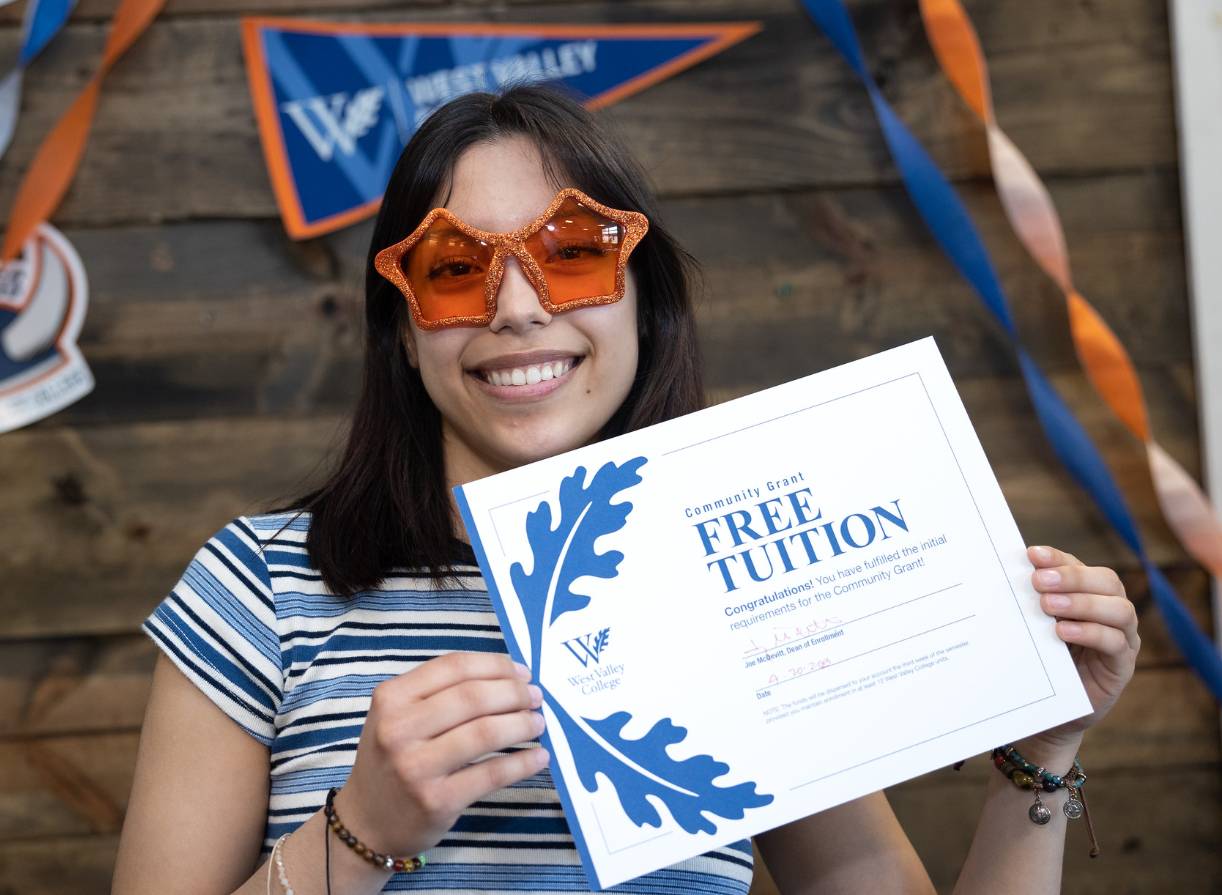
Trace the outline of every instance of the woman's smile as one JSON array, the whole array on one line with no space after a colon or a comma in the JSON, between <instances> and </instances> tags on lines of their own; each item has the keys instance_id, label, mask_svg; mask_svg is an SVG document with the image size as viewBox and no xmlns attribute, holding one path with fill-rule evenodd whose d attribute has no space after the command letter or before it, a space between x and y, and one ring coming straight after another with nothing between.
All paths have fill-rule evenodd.
<instances>
[{"instance_id":1,"label":"woman's smile","mask_svg":"<svg viewBox=\"0 0 1222 895\"><path fill-rule=\"evenodd\" d=\"M476 364L466 371L477 384L481 392L501 401L513 402L538 400L565 386L574 370L584 359L584 355L572 351L537 350L525 352L499 355Z\"/></svg>"}]
</instances>

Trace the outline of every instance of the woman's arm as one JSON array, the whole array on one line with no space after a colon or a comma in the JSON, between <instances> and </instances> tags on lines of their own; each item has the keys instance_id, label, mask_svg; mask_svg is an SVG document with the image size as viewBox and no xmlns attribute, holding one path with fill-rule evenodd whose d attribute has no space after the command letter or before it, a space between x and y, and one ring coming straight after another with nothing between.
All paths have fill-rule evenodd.
<instances>
[{"instance_id":1,"label":"woman's arm","mask_svg":"<svg viewBox=\"0 0 1222 895\"><path fill-rule=\"evenodd\" d=\"M265 864L257 869L268 804L269 758L267 749L225 715L163 655L158 656L141 735L132 791L121 836L112 887L113 895L219 895L236 892L242 895L263 895L268 890ZM304 895L322 891L317 882L322 879L323 819L320 812L291 837L285 859L295 891ZM332 890L345 895L380 892L388 876L344 849L332 848ZM273 871L272 892L281 892Z\"/></svg>"},{"instance_id":2,"label":"woman's arm","mask_svg":"<svg viewBox=\"0 0 1222 895\"><path fill-rule=\"evenodd\" d=\"M1028 761L1063 776L1072 765L1085 730L1104 717L1132 677L1140 644L1136 614L1117 575L1109 568L1087 567L1071 555L1048 547L1031 547L1028 554L1036 569L1032 576L1044 613L1058 618L1056 633L1068 645L1094 711L1089 715L1015 744ZM756 842L782 894L935 891L925 870L881 792L758 836ZM1039 895L1060 890L1067 819L1060 808L1066 798L1064 790L1040 796L1053 815L1047 826L1033 825L1026 813L1035 800L1030 792L1019 789L999 773L993 774L970 851L955 887L955 895Z\"/></svg>"},{"instance_id":3,"label":"woman's arm","mask_svg":"<svg viewBox=\"0 0 1222 895\"><path fill-rule=\"evenodd\" d=\"M901 895L935 893L932 882L883 793L878 792L757 836L755 841L782 895L841 895L874 892Z\"/></svg>"},{"instance_id":4,"label":"woman's arm","mask_svg":"<svg viewBox=\"0 0 1222 895\"><path fill-rule=\"evenodd\" d=\"M1067 820L1061 808L1067 797L1063 789L1051 794L1041 792L1041 800L1051 812L1052 818L1046 826L1038 826L1030 821L1027 811L1035 803L1032 793L1015 786L999 772L993 772L989 783L985 805L967 858L954 890L955 894L984 893L991 895L1031 895L1060 892ZM1058 747L1049 747L1033 739L1016 743L1019 753L1030 762L1061 775L1072 766L1078 748L1071 740Z\"/></svg>"},{"instance_id":5,"label":"woman's arm","mask_svg":"<svg viewBox=\"0 0 1222 895\"><path fill-rule=\"evenodd\" d=\"M1117 574L1109 568L1086 566L1070 554L1049 547L1033 547L1027 552L1036 568L1032 579L1045 613L1057 618L1056 634L1069 645L1076 667L1093 709L1091 714L1016 744L1021 755L1029 761L1062 776L1072 765L1085 731L1106 715L1133 675L1140 644L1136 613ZM1032 824L1026 815L1035 798L996 773L990 783L986 803L969 854L955 888L956 895L1031 895L1060 891L1066 820L1061 807L1066 798L1064 790L1041 795L1053 818L1045 827Z\"/></svg>"},{"instance_id":6,"label":"woman's arm","mask_svg":"<svg viewBox=\"0 0 1222 895\"><path fill-rule=\"evenodd\" d=\"M205 895L231 892L247 879L257 864L266 818L269 764L268 749L224 715L165 655L158 656L141 734L132 789L121 836L113 883L115 895L139 895L169 892Z\"/></svg>"},{"instance_id":7,"label":"woman's arm","mask_svg":"<svg viewBox=\"0 0 1222 895\"><path fill-rule=\"evenodd\" d=\"M335 799L335 810L355 834L379 854L415 855L435 846L470 804L540 771L550 760L546 750L530 747L478 760L534 739L542 731L541 690L528 684L530 670L499 653L455 653L433 658L413 670L380 683L374 688L350 775ZM268 808L269 758L267 749L240 729L165 657L159 657L139 747L133 790L120 843L112 891L117 895L254 895L283 892L273 867L270 888L266 862L257 868ZM328 833L320 810L289 836L280 849L295 895L322 895L326 890L324 842L330 841L330 882L335 895L374 895L382 890L390 873L367 862Z\"/></svg>"}]
</instances>

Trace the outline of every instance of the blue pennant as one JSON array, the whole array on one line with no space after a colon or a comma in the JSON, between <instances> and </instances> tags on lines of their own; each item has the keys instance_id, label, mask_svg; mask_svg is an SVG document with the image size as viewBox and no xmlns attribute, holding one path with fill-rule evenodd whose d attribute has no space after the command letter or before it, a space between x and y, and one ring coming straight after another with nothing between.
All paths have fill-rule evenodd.
<instances>
[{"instance_id":1,"label":"blue pennant","mask_svg":"<svg viewBox=\"0 0 1222 895\"><path fill-rule=\"evenodd\" d=\"M723 23L696 25L380 25L249 18L243 22L247 69L263 146L282 216L290 235L300 238L329 231L374 213L399 154L422 120L437 107L460 95L475 91L494 91L518 83L547 83L562 87L592 107L603 106L661 80L759 31L758 23Z\"/></svg>"}]
</instances>

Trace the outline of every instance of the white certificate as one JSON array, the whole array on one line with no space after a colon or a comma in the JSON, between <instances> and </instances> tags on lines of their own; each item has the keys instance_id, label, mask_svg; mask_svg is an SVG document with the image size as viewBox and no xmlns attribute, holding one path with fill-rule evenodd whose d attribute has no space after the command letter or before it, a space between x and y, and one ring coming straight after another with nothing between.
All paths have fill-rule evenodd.
<instances>
[{"instance_id":1,"label":"white certificate","mask_svg":"<svg viewBox=\"0 0 1222 895\"><path fill-rule=\"evenodd\" d=\"M455 492L512 655L531 667L542 689L552 773L591 885L603 889L1084 715L1091 709L1054 622L1040 611L1022 539L933 339L925 339L740 399L460 487Z\"/></svg>"}]
</instances>

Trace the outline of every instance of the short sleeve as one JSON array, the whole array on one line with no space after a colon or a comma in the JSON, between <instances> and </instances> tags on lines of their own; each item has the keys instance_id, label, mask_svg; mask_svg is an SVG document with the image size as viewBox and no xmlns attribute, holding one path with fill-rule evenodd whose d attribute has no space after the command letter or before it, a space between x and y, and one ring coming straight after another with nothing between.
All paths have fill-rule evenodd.
<instances>
[{"instance_id":1,"label":"short sleeve","mask_svg":"<svg viewBox=\"0 0 1222 895\"><path fill-rule=\"evenodd\" d=\"M271 580L258 537L247 519L239 517L209 539L188 566L178 583L143 623L142 628L185 675L197 685L212 702L261 743L270 747L275 733L275 716L283 696L283 667Z\"/></svg>"}]
</instances>

